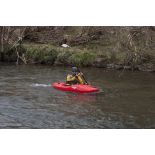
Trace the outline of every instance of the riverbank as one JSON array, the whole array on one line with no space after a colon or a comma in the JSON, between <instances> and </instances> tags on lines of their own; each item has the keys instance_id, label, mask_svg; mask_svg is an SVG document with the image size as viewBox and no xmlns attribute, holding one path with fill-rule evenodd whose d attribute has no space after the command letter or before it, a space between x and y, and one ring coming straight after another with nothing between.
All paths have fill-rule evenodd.
<instances>
[{"instance_id":1,"label":"riverbank","mask_svg":"<svg viewBox=\"0 0 155 155\"><path fill-rule=\"evenodd\" d=\"M87 66L102 68L108 69L125 70L130 70L149 71L154 72L155 70L155 54L152 52L134 52L114 51L109 48L111 47L101 48L95 49L86 47L78 46L71 47L65 48L48 44L38 44L27 43L23 44L20 50L19 55L20 56L19 61L20 64L26 63L27 64L42 64L46 65L63 66L70 66L75 65L81 67L89 67ZM17 55L13 48L5 53L4 61L7 62L16 62L17 60Z\"/></svg>"},{"instance_id":2,"label":"riverbank","mask_svg":"<svg viewBox=\"0 0 155 155\"><path fill-rule=\"evenodd\" d=\"M96 26L76 27L67 27L63 26L61 27L56 26L52 27L0 27L0 32L2 36L0 46L0 61L7 62L13 62L17 64L41 64L59 66L70 66L74 65L82 67L88 67L88 66L108 69L127 70L155 71L155 50L154 45L155 35L155 27L116 27L100 27ZM70 47L62 47L62 44L66 44Z\"/></svg>"}]
</instances>

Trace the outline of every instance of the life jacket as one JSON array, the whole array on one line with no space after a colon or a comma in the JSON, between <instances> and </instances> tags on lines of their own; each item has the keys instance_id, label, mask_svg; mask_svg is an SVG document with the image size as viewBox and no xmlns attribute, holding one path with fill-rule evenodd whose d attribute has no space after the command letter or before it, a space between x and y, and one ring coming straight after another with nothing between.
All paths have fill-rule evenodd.
<instances>
[{"instance_id":1,"label":"life jacket","mask_svg":"<svg viewBox=\"0 0 155 155\"><path fill-rule=\"evenodd\" d=\"M66 82L76 84L77 83L82 84L86 83L85 82L82 76L84 74L80 72L81 73L78 73L74 75L69 75L71 74L67 75Z\"/></svg>"},{"instance_id":2,"label":"life jacket","mask_svg":"<svg viewBox=\"0 0 155 155\"><path fill-rule=\"evenodd\" d=\"M77 78L75 76L68 74L66 80L67 81L73 81Z\"/></svg>"}]
</instances>

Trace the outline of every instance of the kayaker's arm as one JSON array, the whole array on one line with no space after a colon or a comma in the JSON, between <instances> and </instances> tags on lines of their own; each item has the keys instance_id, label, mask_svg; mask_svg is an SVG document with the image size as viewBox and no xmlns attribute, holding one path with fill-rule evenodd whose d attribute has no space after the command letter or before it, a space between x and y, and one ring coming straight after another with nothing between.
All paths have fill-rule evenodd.
<instances>
[{"instance_id":1,"label":"kayaker's arm","mask_svg":"<svg viewBox=\"0 0 155 155\"><path fill-rule=\"evenodd\" d=\"M81 84L88 84L88 83L85 78L82 72L81 72L76 75L76 76Z\"/></svg>"},{"instance_id":2,"label":"kayaker's arm","mask_svg":"<svg viewBox=\"0 0 155 155\"><path fill-rule=\"evenodd\" d=\"M80 75L84 82L83 83L88 85L88 83L83 73L81 72L79 68L78 69L78 70L80 74Z\"/></svg>"}]
</instances>

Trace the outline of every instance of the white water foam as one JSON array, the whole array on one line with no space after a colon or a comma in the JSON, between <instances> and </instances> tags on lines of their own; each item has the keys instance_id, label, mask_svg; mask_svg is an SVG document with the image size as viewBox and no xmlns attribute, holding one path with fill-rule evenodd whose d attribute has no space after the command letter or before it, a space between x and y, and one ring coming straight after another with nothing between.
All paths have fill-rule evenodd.
<instances>
[{"instance_id":1,"label":"white water foam","mask_svg":"<svg viewBox=\"0 0 155 155\"><path fill-rule=\"evenodd\" d=\"M33 87L50 87L52 85L48 84L40 84L36 83L31 85Z\"/></svg>"}]
</instances>

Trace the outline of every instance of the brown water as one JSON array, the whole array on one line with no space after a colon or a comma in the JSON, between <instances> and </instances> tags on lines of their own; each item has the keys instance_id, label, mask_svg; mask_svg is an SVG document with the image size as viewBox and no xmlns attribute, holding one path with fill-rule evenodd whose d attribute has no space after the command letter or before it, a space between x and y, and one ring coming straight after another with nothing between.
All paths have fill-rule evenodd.
<instances>
[{"instance_id":1,"label":"brown water","mask_svg":"<svg viewBox=\"0 0 155 155\"><path fill-rule=\"evenodd\" d=\"M57 91L51 87L51 83L58 81L63 81L66 75L70 72L70 68L41 66L26 66L0 65L0 128L155 128L155 74L146 72L124 72L121 77L119 77L120 71L106 71L102 69L90 68L81 69L86 75L92 85L100 87L101 92L94 94L77 94Z\"/></svg>"}]
</instances>

